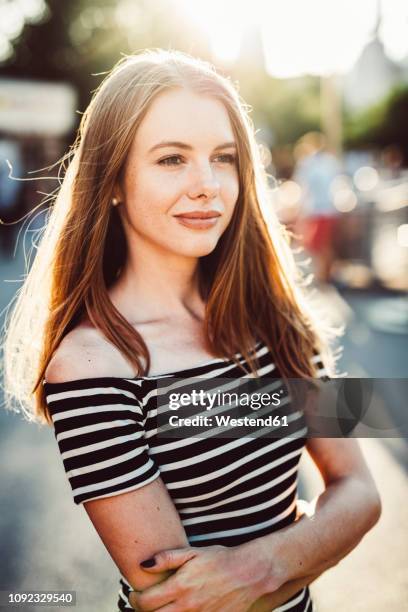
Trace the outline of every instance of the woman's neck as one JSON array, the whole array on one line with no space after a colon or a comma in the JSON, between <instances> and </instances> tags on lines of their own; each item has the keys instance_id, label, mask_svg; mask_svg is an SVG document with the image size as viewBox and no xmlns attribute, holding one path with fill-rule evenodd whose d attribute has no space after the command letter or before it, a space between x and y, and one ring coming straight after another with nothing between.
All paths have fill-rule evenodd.
<instances>
[{"instance_id":1,"label":"woman's neck","mask_svg":"<svg viewBox=\"0 0 408 612\"><path fill-rule=\"evenodd\" d=\"M127 320L135 322L143 322L168 319L182 319L186 317L200 318L204 316L205 305L200 295L198 279L198 259L174 257L169 256L158 261L147 261L141 256L137 262L131 260L127 262L118 280L109 291L111 299L114 304Z\"/></svg>"}]
</instances>

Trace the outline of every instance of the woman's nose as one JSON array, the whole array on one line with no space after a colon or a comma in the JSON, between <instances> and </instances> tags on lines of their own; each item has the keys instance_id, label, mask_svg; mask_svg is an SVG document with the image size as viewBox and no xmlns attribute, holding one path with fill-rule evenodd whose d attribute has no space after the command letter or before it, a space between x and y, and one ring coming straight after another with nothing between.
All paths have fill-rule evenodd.
<instances>
[{"instance_id":1,"label":"woman's nose","mask_svg":"<svg viewBox=\"0 0 408 612\"><path fill-rule=\"evenodd\" d=\"M203 164L194 170L191 180L191 185L189 191L189 196L192 198L196 198L205 195L207 199L212 199L219 192L220 186L219 180L214 170L210 164Z\"/></svg>"}]
</instances>

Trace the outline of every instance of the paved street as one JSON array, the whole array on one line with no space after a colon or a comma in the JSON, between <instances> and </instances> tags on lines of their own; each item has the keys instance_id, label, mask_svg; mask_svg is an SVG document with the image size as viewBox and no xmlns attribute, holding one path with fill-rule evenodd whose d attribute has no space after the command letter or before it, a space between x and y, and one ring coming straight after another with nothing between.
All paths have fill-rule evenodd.
<instances>
[{"instance_id":1,"label":"paved street","mask_svg":"<svg viewBox=\"0 0 408 612\"><path fill-rule=\"evenodd\" d=\"M69 488L51 428L29 424L17 415L0 410L0 537L2 556L0 571L0 590L77 590L77 612L111 612L115 609L118 571L110 558L88 518L84 509L73 504ZM2 262L0 293L2 310L12 297L20 283L2 281L18 279L23 269L23 259L20 253L18 260ZM23 608L28 612L38 612L38 608Z\"/></svg>"},{"instance_id":2,"label":"paved street","mask_svg":"<svg viewBox=\"0 0 408 612\"><path fill-rule=\"evenodd\" d=\"M83 507L74 507L51 429L27 424L16 415L1 411L0 416L0 465L1 491L0 540L2 544L2 560L0 576L0 589L77 590L77 612L112 612L115 608L117 584L117 571L89 521ZM338 566L322 577L312 588L320 612L402 612L408 600L407 568L408 564L407 459L406 441L398 439L369 439L362 442L363 451L372 469L383 499L383 514L380 522L353 553ZM333 291L325 294L327 308L348 321L348 330L344 342L344 353L341 365L350 375L378 377L407 377L407 335L387 332L372 312L376 302L382 312L392 308L398 298L387 298L389 302L383 303L384 297L364 294L351 294L341 297ZM320 478L305 455L302 468L301 495L310 499L321 487ZM1 265L1 279L16 279L21 272L21 259ZM1 282L1 307L7 304L18 284ZM405 400L396 394L393 410L403 410Z\"/></svg>"},{"instance_id":3,"label":"paved street","mask_svg":"<svg viewBox=\"0 0 408 612\"><path fill-rule=\"evenodd\" d=\"M408 517L407 506L408 500L407 473L408 463L407 440L396 438L360 439L361 447L379 488L383 506L381 519L372 531L368 533L359 546L336 567L326 573L311 587L319 612L398 612L408 609ZM400 311L402 298L351 292L340 295L333 289L323 294L328 310L332 309L334 322L346 321L347 325L346 335L341 339L344 350L338 369L350 376L389 379L408 378L408 331L400 326L398 315L394 317L394 326L386 314ZM304 454L302 461L301 496L311 499L323 489L322 482L308 455ZM398 422L406 408L406 398L399 391L398 380L383 381L388 402L387 409L391 421ZM405 302L405 314L408 308L408 302Z\"/></svg>"}]
</instances>

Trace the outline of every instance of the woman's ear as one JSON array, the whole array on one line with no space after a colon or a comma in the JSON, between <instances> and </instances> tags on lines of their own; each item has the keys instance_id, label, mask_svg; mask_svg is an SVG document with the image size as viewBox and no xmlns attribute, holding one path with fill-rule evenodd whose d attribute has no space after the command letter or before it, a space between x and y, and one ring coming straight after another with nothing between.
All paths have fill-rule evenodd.
<instances>
[{"instance_id":1,"label":"woman's ear","mask_svg":"<svg viewBox=\"0 0 408 612\"><path fill-rule=\"evenodd\" d=\"M113 206L116 206L124 202L124 195L122 187L117 183L114 187L113 192L112 198L111 202Z\"/></svg>"}]
</instances>

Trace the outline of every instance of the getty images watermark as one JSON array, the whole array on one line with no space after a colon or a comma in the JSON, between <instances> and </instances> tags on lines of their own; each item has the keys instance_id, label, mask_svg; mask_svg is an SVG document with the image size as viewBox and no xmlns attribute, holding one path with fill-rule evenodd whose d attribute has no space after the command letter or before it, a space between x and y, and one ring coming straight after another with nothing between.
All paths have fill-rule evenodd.
<instances>
[{"instance_id":1,"label":"getty images watermark","mask_svg":"<svg viewBox=\"0 0 408 612\"><path fill-rule=\"evenodd\" d=\"M237 379L219 378L159 379L152 393L150 418L156 417L158 436L164 438L203 437L298 437L300 433L306 437L406 437L408 433L408 415L402 404L408 395L408 379L337 378L333 379L310 379L248 378ZM397 406L396 397L401 398L401 407Z\"/></svg>"},{"instance_id":2,"label":"getty images watermark","mask_svg":"<svg viewBox=\"0 0 408 612\"><path fill-rule=\"evenodd\" d=\"M171 427L225 427L269 427L288 426L287 417L270 414L261 418L255 418L249 415L234 416L234 411L228 410L239 405L255 411L267 406L276 407L280 405L282 398L283 390L273 393L257 393L218 391L207 392L203 389L193 389L189 392L169 392L169 410L178 410L182 408L199 407L207 413L200 412L190 416L173 415L169 414L168 422ZM220 407L227 408L227 410L217 411ZM210 416L209 411L212 411Z\"/></svg>"}]
</instances>

